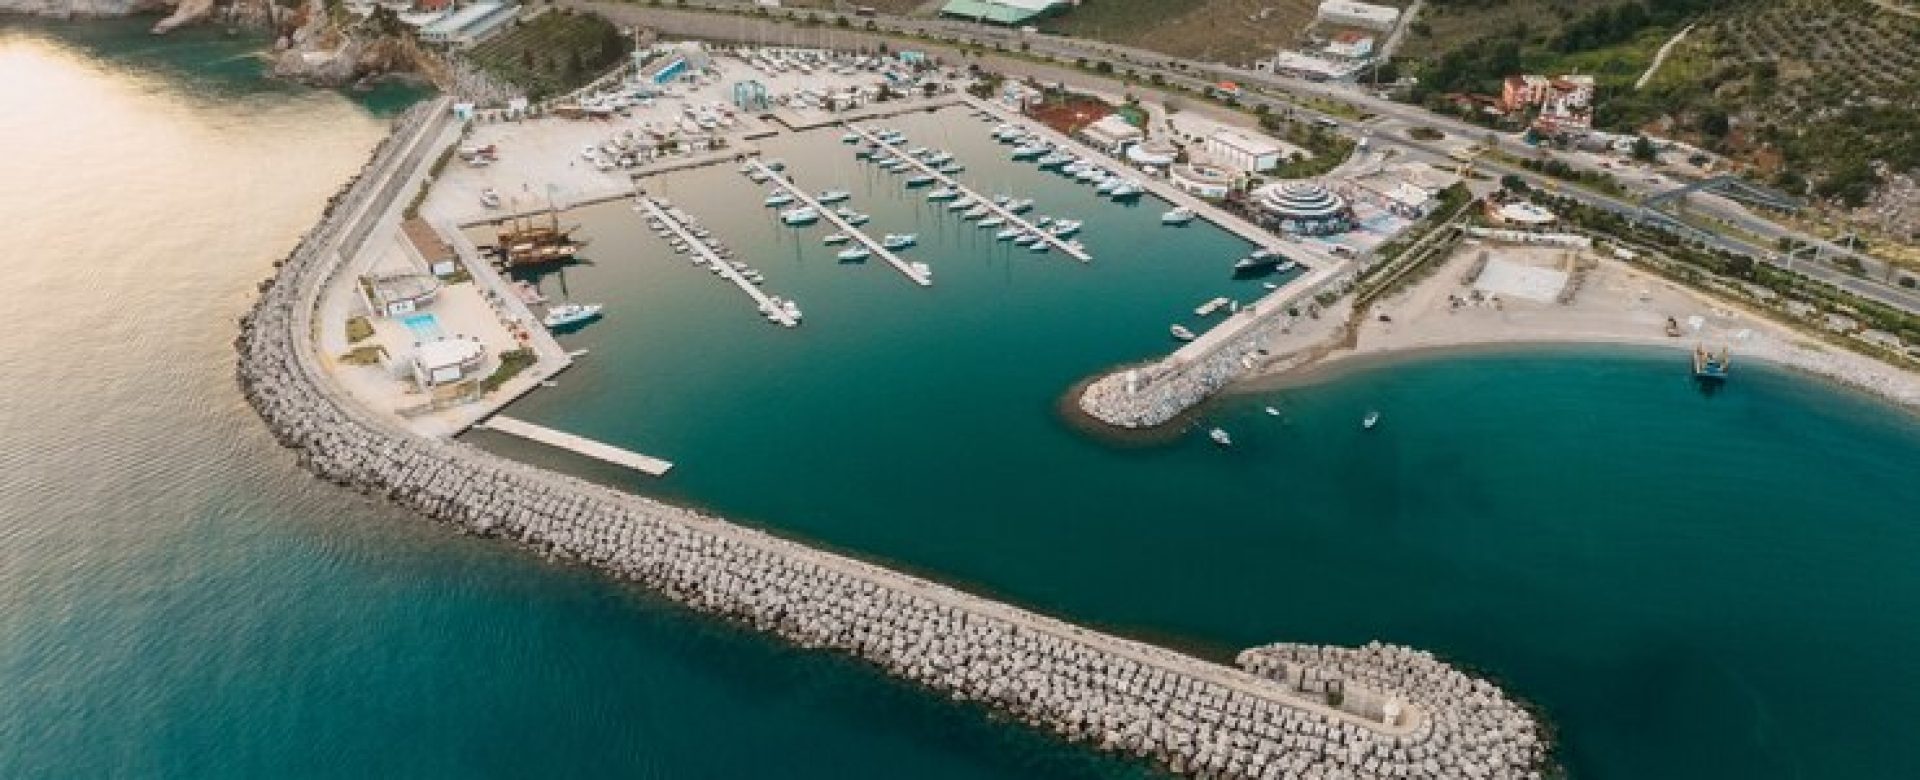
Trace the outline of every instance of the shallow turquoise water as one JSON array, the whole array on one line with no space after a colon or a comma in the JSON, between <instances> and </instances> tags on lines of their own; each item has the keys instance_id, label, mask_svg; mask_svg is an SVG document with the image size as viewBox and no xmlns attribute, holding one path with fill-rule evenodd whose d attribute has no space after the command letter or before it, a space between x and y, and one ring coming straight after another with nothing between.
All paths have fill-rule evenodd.
<instances>
[{"instance_id":1,"label":"shallow turquoise water","mask_svg":"<svg viewBox=\"0 0 1920 780\"><path fill-rule=\"evenodd\" d=\"M1058 190L1041 209L1088 219L1094 266L1051 255L966 253L968 235L890 190L787 154L811 189L847 184L881 230L922 232L938 284L921 291L878 263L843 269L824 248L770 225L756 189L725 169L667 186L807 308L807 324L791 332L760 323L740 294L659 251L623 204L585 215L596 263L566 272L575 299L613 304L606 320L566 339L593 354L513 412L678 461L668 481L640 482L567 459L534 456L1009 597L1040 609L1219 655L1265 640L1409 642L1494 672L1555 717L1581 777L1903 777L1920 762L1909 741L1920 685L1904 654L1919 643L1918 426L1869 400L1747 363L1721 394L1701 397L1668 354L1552 350L1413 363L1227 403L1207 415L1235 432L1236 450L1222 453L1193 433L1168 446L1114 446L1079 435L1055 413L1059 393L1081 375L1167 347L1166 326L1206 297L1237 290L1219 271L1240 247L1224 235L1159 229L1151 203L1129 212ZM230 339L252 289L382 132L369 110L331 93L259 86L243 63L254 44L210 34L154 43L139 24L25 25L0 30L0 137L14 150L0 201L28 252L0 254L0 295L16 306L0 342L15 361L52 357L0 376L0 777L630 775L670 777L1066 777L1142 772L899 686L851 662L785 647L494 543L466 539L309 479L270 440L232 387ZM996 169L971 154L969 180L1039 193L1049 178ZM1356 425L1368 407L1386 414L1372 435Z\"/></svg>"},{"instance_id":2,"label":"shallow turquoise water","mask_svg":"<svg viewBox=\"0 0 1920 780\"><path fill-rule=\"evenodd\" d=\"M1201 416L1234 432L1236 447L1222 453L1194 429L1167 446L1107 443L1081 434L1059 414L1059 394L1084 375L1169 348L1165 327L1214 294L1257 295L1257 286L1228 281L1223 269L1244 246L1211 228L1163 229L1153 202L1129 210L1095 201L1085 188L1009 163L978 122L952 112L891 119L918 143L957 149L973 184L1039 197L1042 211L1087 219L1092 266L1007 248L854 162L834 131L768 145L810 190L848 187L877 232L920 232L936 286L918 290L883 265L840 266L818 239L832 228L786 229L758 204L764 192L724 165L648 185L696 214L807 312L794 332L764 324L736 290L665 250L624 203L576 212L593 261L540 279L548 294L610 305L606 320L562 341L590 356L510 413L676 461L676 470L661 482L486 436L486 445L938 576L1027 605L1225 658L1244 646L1280 639L1351 644L1379 638L1429 648L1507 681L1564 727L1567 763L1582 777L1875 776L1916 763L1904 729L1857 729L1861 719L1910 724L1920 681L1900 660L1920 635L1909 615L1919 603L1920 489L1906 475L1920 447L1913 419L1852 394L1747 362L1723 392L1702 396L1678 353L1581 349L1431 359L1350 374L1326 385L1227 400ZM1358 420L1375 407L1387 422L1368 434Z\"/></svg>"}]
</instances>

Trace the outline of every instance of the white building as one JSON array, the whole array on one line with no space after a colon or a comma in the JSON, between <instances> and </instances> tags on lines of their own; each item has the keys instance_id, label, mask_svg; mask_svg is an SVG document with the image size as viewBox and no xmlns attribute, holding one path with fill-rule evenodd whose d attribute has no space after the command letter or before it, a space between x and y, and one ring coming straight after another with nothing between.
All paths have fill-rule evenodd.
<instances>
[{"instance_id":1,"label":"white building","mask_svg":"<svg viewBox=\"0 0 1920 780\"><path fill-rule=\"evenodd\" d=\"M1278 166L1281 160L1281 148L1273 143L1226 130L1222 130L1215 133L1206 140L1205 149L1209 157L1222 165L1244 172L1260 172L1270 170Z\"/></svg>"},{"instance_id":2,"label":"white building","mask_svg":"<svg viewBox=\"0 0 1920 780\"><path fill-rule=\"evenodd\" d=\"M1117 113L1108 115L1081 129L1080 134L1092 145L1110 154L1119 154L1127 145L1139 142L1145 137L1145 133Z\"/></svg>"},{"instance_id":3,"label":"white building","mask_svg":"<svg viewBox=\"0 0 1920 780\"><path fill-rule=\"evenodd\" d=\"M485 348L476 340L456 337L442 339L421 344L415 350L410 362L416 383L424 390L457 383L475 375L485 362Z\"/></svg>"},{"instance_id":4,"label":"white building","mask_svg":"<svg viewBox=\"0 0 1920 780\"><path fill-rule=\"evenodd\" d=\"M1322 0L1317 10L1317 20L1329 24L1385 31L1393 29L1401 12L1395 8L1348 0Z\"/></svg>"},{"instance_id":5,"label":"white building","mask_svg":"<svg viewBox=\"0 0 1920 780\"><path fill-rule=\"evenodd\" d=\"M484 0L466 6L422 26L419 32L420 39L425 43L458 46L471 46L511 22L519 13L519 6L494 0Z\"/></svg>"}]
</instances>

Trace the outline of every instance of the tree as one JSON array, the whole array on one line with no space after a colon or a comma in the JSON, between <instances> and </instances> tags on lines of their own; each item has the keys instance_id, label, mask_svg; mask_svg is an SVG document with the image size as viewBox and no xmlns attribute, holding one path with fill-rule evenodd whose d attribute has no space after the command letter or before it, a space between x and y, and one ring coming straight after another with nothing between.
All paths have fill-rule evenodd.
<instances>
[{"instance_id":1,"label":"tree","mask_svg":"<svg viewBox=\"0 0 1920 780\"><path fill-rule=\"evenodd\" d=\"M1516 174L1506 174L1501 178L1500 182L1503 189L1518 194L1525 194L1531 189L1523 178Z\"/></svg>"},{"instance_id":2,"label":"tree","mask_svg":"<svg viewBox=\"0 0 1920 780\"><path fill-rule=\"evenodd\" d=\"M1655 162L1658 158L1658 150L1645 135L1636 136L1631 147L1631 154L1633 159L1643 162Z\"/></svg>"}]
</instances>

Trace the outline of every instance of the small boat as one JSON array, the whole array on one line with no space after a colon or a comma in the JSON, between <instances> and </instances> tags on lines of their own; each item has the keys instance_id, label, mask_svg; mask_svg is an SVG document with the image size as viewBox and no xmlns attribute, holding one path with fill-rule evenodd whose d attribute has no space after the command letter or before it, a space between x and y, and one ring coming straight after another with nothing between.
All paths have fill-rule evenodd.
<instances>
[{"instance_id":1,"label":"small boat","mask_svg":"<svg viewBox=\"0 0 1920 780\"><path fill-rule=\"evenodd\" d=\"M933 184L936 180L934 176L925 174L919 174L906 179L905 184L909 188L927 186Z\"/></svg>"},{"instance_id":2,"label":"small boat","mask_svg":"<svg viewBox=\"0 0 1920 780\"><path fill-rule=\"evenodd\" d=\"M781 212L780 217L782 223L791 226L797 226L813 224L820 218L817 210L811 207L802 207Z\"/></svg>"},{"instance_id":3,"label":"small boat","mask_svg":"<svg viewBox=\"0 0 1920 780\"><path fill-rule=\"evenodd\" d=\"M1032 160L1040 157L1048 152L1048 147L1037 145L1023 145L1013 150L1011 154L1011 159L1018 161Z\"/></svg>"},{"instance_id":4,"label":"small boat","mask_svg":"<svg viewBox=\"0 0 1920 780\"><path fill-rule=\"evenodd\" d=\"M501 199L497 191L492 188L487 188L480 193L479 200L484 207L491 209L498 208L501 204Z\"/></svg>"},{"instance_id":5,"label":"small boat","mask_svg":"<svg viewBox=\"0 0 1920 780\"><path fill-rule=\"evenodd\" d=\"M1171 335L1176 339L1183 342L1189 342L1194 340L1196 336L1192 331L1182 325L1176 324L1170 327Z\"/></svg>"},{"instance_id":6,"label":"small boat","mask_svg":"<svg viewBox=\"0 0 1920 780\"><path fill-rule=\"evenodd\" d=\"M1285 259L1279 254L1266 249L1260 249L1235 262L1233 270L1236 275L1253 274L1274 269Z\"/></svg>"},{"instance_id":7,"label":"small boat","mask_svg":"<svg viewBox=\"0 0 1920 780\"><path fill-rule=\"evenodd\" d=\"M979 226L983 228L995 228L1000 227L1006 224L1006 220L1002 217L998 216L989 216L979 221Z\"/></svg>"},{"instance_id":8,"label":"small boat","mask_svg":"<svg viewBox=\"0 0 1920 780\"><path fill-rule=\"evenodd\" d=\"M1263 288L1270 291L1276 290L1280 287L1277 283L1271 282L1266 282L1262 284Z\"/></svg>"},{"instance_id":9,"label":"small boat","mask_svg":"<svg viewBox=\"0 0 1920 780\"><path fill-rule=\"evenodd\" d=\"M1013 239L1015 244L1021 246L1031 246L1040 240L1037 234L1030 232L1023 232L1017 237Z\"/></svg>"},{"instance_id":10,"label":"small boat","mask_svg":"<svg viewBox=\"0 0 1920 780\"><path fill-rule=\"evenodd\" d=\"M970 220L977 220L985 217L991 212L988 208L982 205L976 205L962 214L963 219Z\"/></svg>"},{"instance_id":11,"label":"small boat","mask_svg":"<svg viewBox=\"0 0 1920 780\"><path fill-rule=\"evenodd\" d=\"M1017 199L1004 204L1004 208L1009 212L1015 214L1020 214L1032 209L1034 202L1030 199Z\"/></svg>"},{"instance_id":12,"label":"small boat","mask_svg":"<svg viewBox=\"0 0 1920 780\"><path fill-rule=\"evenodd\" d=\"M1036 253L1048 253L1051 249L1051 245L1044 241L1037 241L1030 246L1030 251Z\"/></svg>"},{"instance_id":13,"label":"small boat","mask_svg":"<svg viewBox=\"0 0 1920 780\"><path fill-rule=\"evenodd\" d=\"M837 259L842 262L857 262L866 260L870 255L870 251L864 247L858 246L854 246L841 250L837 255Z\"/></svg>"},{"instance_id":14,"label":"small boat","mask_svg":"<svg viewBox=\"0 0 1920 780\"><path fill-rule=\"evenodd\" d=\"M1185 207L1178 207L1162 214L1161 221L1162 225L1181 226L1189 224L1196 216L1194 211Z\"/></svg>"},{"instance_id":15,"label":"small boat","mask_svg":"<svg viewBox=\"0 0 1920 780\"><path fill-rule=\"evenodd\" d=\"M855 226L859 226L865 224L871 220L871 216L863 213L854 213L843 217L843 219L848 225Z\"/></svg>"},{"instance_id":16,"label":"small boat","mask_svg":"<svg viewBox=\"0 0 1920 780\"><path fill-rule=\"evenodd\" d=\"M1370 430L1376 427L1380 419L1380 415L1378 411L1374 410L1369 410L1363 419L1362 423L1363 429Z\"/></svg>"},{"instance_id":17,"label":"small boat","mask_svg":"<svg viewBox=\"0 0 1920 780\"><path fill-rule=\"evenodd\" d=\"M909 267L917 273L923 276L931 276L931 266L923 262L910 262Z\"/></svg>"},{"instance_id":18,"label":"small boat","mask_svg":"<svg viewBox=\"0 0 1920 780\"><path fill-rule=\"evenodd\" d=\"M1063 238L1070 236L1078 232L1081 228L1083 223L1077 220L1062 219L1055 222L1050 232L1055 236Z\"/></svg>"},{"instance_id":19,"label":"small boat","mask_svg":"<svg viewBox=\"0 0 1920 780\"><path fill-rule=\"evenodd\" d=\"M936 169L941 173L950 175L965 172L965 166L955 162L950 162L941 165Z\"/></svg>"},{"instance_id":20,"label":"small boat","mask_svg":"<svg viewBox=\"0 0 1920 780\"><path fill-rule=\"evenodd\" d=\"M1216 444L1223 447L1232 446L1232 441L1230 435L1223 428L1215 427L1209 431L1209 438Z\"/></svg>"},{"instance_id":21,"label":"small boat","mask_svg":"<svg viewBox=\"0 0 1920 780\"><path fill-rule=\"evenodd\" d=\"M600 304L584 304L564 303L549 308L542 321L548 329L557 329L585 323L601 316L603 308Z\"/></svg>"},{"instance_id":22,"label":"small boat","mask_svg":"<svg viewBox=\"0 0 1920 780\"><path fill-rule=\"evenodd\" d=\"M1072 156L1057 152L1041 158L1038 162L1038 167L1042 169L1058 168L1065 165L1075 160Z\"/></svg>"},{"instance_id":23,"label":"small boat","mask_svg":"<svg viewBox=\"0 0 1920 780\"><path fill-rule=\"evenodd\" d=\"M1126 201L1136 199L1143 195L1144 189L1139 183L1131 180L1125 180L1108 194L1112 199L1118 201Z\"/></svg>"},{"instance_id":24,"label":"small boat","mask_svg":"<svg viewBox=\"0 0 1920 780\"><path fill-rule=\"evenodd\" d=\"M1277 417L1281 416L1281 412L1277 407L1271 406L1266 406L1264 409L1265 413L1270 416Z\"/></svg>"},{"instance_id":25,"label":"small boat","mask_svg":"<svg viewBox=\"0 0 1920 780\"><path fill-rule=\"evenodd\" d=\"M776 192L768 196L762 203L767 207L778 207L788 205L794 202L794 196L785 192Z\"/></svg>"},{"instance_id":26,"label":"small boat","mask_svg":"<svg viewBox=\"0 0 1920 780\"><path fill-rule=\"evenodd\" d=\"M820 204L827 204L838 203L850 199L851 193L841 190L829 190L819 194L816 199Z\"/></svg>"},{"instance_id":27,"label":"small boat","mask_svg":"<svg viewBox=\"0 0 1920 780\"><path fill-rule=\"evenodd\" d=\"M882 240L882 246L889 250L903 249L917 244L917 234L886 234Z\"/></svg>"},{"instance_id":28,"label":"small boat","mask_svg":"<svg viewBox=\"0 0 1920 780\"><path fill-rule=\"evenodd\" d=\"M947 208L952 211L963 211L971 208L975 206L975 201L970 197L963 197L955 200L948 204Z\"/></svg>"},{"instance_id":29,"label":"small boat","mask_svg":"<svg viewBox=\"0 0 1920 780\"><path fill-rule=\"evenodd\" d=\"M836 233L827 236L823 238L823 243L827 245L832 245L845 244L851 240L847 234Z\"/></svg>"},{"instance_id":30,"label":"small boat","mask_svg":"<svg viewBox=\"0 0 1920 780\"><path fill-rule=\"evenodd\" d=\"M1001 241L1013 241L1018 239L1024 232L1018 228L1006 228L997 232L995 235L996 240Z\"/></svg>"},{"instance_id":31,"label":"small boat","mask_svg":"<svg viewBox=\"0 0 1920 780\"><path fill-rule=\"evenodd\" d=\"M948 187L942 187L928 193L927 200L931 201L952 200L960 197L960 193L955 189Z\"/></svg>"},{"instance_id":32,"label":"small boat","mask_svg":"<svg viewBox=\"0 0 1920 780\"><path fill-rule=\"evenodd\" d=\"M847 144L857 144L863 139L858 133L852 132L848 132L842 136L841 141Z\"/></svg>"},{"instance_id":33,"label":"small boat","mask_svg":"<svg viewBox=\"0 0 1920 780\"><path fill-rule=\"evenodd\" d=\"M1117 177L1111 177L1098 182L1095 189L1097 193L1105 195L1110 195L1116 191L1125 181Z\"/></svg>"}]
</instances>

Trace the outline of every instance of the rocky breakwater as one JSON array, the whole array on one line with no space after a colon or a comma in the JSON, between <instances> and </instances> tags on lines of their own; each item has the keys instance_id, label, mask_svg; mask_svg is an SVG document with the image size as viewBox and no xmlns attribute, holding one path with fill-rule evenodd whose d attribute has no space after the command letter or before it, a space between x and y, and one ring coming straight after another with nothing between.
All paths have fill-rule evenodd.
<instances>
[{"instance_id":1,"label":"rocky breakwater","mask_svg":"<svg viewBox=\"0 0 1920 780\"><path fill-rule=\"evenodd\" d=\"M1368 717L1391 717L1401 705L1400 700L1383 698L1377 692L1392 691L1430 715L1421 726L1427 737L1393 753L1390 763L1396 776L1486 778L1509 776L1511 766L1545 763L1546 745L1531 714L1488 681L1471 677L1419 650L1377 643L1352 648L1280 643L1244 650L1237 659L1240 667L1304 693L1325 695L1341 709Z\"/></svg>"},{"instance_id":2,"label":"rocky breakwater","mask_svg":"<svg viewBox=\"0 0 1920 780\"><path fill-rule=\"evenodd\" d=\"M1159 761L1171 769L1204 777L1432 777L1417 756L1446 756L1437 766L1483 767L1489 777L1534 777L1536 757L1462 732L1450 724L1477 722L1419 683L1427 678L1415 672L1378 675L1381 682L1413 682L1411 689L1346 687L1352 699L1383 702L1378 713L1334 706L1323 693L1080 627L685 510L497 457L460 443L421 438L360 406L331 381L314 352L314 310L320 294L366 237L371 225L394 208L414 172L440 150L426 138L445 138L447 100L405 114L366 170L330 203L326 215L261 287L260 299L241 324L238 375L245 394L279 439L322 478L394 501L468 533L511 540L550 557L595 566L690 606L813 647L848 653L957 699L976 701L1074 740Z\"/></svg>"}]
</instances>

